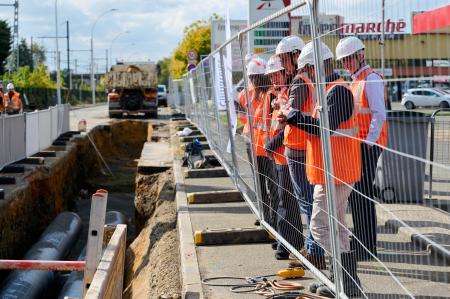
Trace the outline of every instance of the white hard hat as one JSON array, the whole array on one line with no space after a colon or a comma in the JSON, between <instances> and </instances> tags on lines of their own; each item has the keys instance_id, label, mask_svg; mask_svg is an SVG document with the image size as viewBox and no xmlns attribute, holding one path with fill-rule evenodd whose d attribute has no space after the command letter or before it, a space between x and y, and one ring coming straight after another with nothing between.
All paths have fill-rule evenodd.
<instances>
[{"instance_id":1,"label":"white hard hat","mask_svg":"<svg viewBox=\"0 0 450 299\"><path fill-rule=\"evenodd\" d=\"M14 87L13 83L9 83L8 85L7 83L7 89L10 90L14 89Z\"/></svg>"},{"instance_id":2,"label":"white hard hat","mask_svg":"<svg viewBox=\"0 0 450 299\"><path fill-rule=\"evenodd\" d=\"M275 52L278 56L278 54L289 53L295 50L301 51L304 47L304 43L302 39L297 36L291 35L290 36L284 37L278 44L276 48L276 52Z\"/></svg>"},{"instance_id":3,"label":"white hard hat","mask_svg":"<svg viewBox=\"0 0 450 299\"><path fill-rule=\"evenodd\" d=\"M267 63L266 71L265 75L266 74L274 73L285 69L284 68L282 65L281 60L278 55L274 55L272 56L271 56Z\"/></svg>"},{"instance_id":4,"label":"white hard hat","mask_svg":"<svg viewBox=\"0 0 450 299\"><path fill-rule=\"evenodd\" d=\"M254 58L259 58L259 56L257 54L253 53L249 53L245 55L244 60L246 65Z\"/></svg>"},{"instance_id":5,"label":"white hard hat","mask_svg":"<svg viewBox=\"0 0 450 299\"><path fill-rule=\"evenodd\" d=\"M265 74L266 64L265 60L261 58L258 57L251 60L247 66L247 74L248 76L252 75Z\"/></svg>"},{"instance_id":6,"label":"white hard hat","mask_svg":"<svg viewBox=\"0 0 450 299\"><path fill-rule=\"evenodd\" d=\"M300 54L298 58L298 69L300 69L304 68L307 64L314 65L314 51L313 42L308 42L305 46ZM328 59L333 58L333 54L329 47L325 44L326 43L321 42L321 57L323 61L327 60Z\"/></svg>"},{"instance_id":7,"label":"white hard hat","mask_svg":"<svg viewBox=\"0 0 450 299\"><path fill-rule=\"evenodd\" d=\"M360 39L355 36L350 36L344 38L340 40L336 48L336 60L340 60L345 57L349 56L359 51L364 49L365 47L363 43Z\"/></svg>"}]
</instances>

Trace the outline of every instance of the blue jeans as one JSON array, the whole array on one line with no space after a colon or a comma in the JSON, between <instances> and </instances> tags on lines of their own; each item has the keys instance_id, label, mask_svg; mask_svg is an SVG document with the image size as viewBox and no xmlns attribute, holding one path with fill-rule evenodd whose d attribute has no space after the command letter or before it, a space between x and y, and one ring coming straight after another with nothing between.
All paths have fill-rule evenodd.
<instances>
[{"instance_id":1,"label":"blue jeans","mask_svg":"<svg viewBox=\"0 0 450 299\"><path fill-rule=\"evenodd\" d=\"M287 157L289 171L292 182L294 194L299 204L301 211L305 214L306 218L306 226L308 229L308 234L306 237L305 248L309 254L318 255L324 255L324 250L315 242L311 233L310 226L311 221L314 186L309 183L306 176L306 168L305 157L292 157L294 158Z\"/></svg>"}]
</instances>

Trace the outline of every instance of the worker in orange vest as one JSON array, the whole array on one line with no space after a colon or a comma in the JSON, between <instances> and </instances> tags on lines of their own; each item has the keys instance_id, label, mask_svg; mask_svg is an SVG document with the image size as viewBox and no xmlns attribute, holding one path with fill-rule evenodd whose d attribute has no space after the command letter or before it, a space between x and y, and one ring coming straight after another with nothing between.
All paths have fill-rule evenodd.
<instances>
[{"instance_id":1,"label":"worker in orange vest","mask_svg":"<svg viewBox=\"0 0 450 299\"><path fill-rule=\"evenodd\" d=\"M286 83L289 87L289 99L288 106L302 111L310 115L314 106L314 98L315 94L312 84L305 74L297 73L297 68L298 58L305 44L298 36L287 36L281 40L276 49L276 53L280 58L286 73ZM305 161L306 155L306 133L293 125L287 124L284 133L284 137L285 153L294 190L294 193L305 216L305 225L309 229L312 210L313 194L313 186L308 181L306 177ZM305 248L300 253L304 256L318 269L326 269L324 252L319 245L315 242L310 230L306 237ZM293 261L289 264L293 266L305 266L301 262Z\"/></svg>"},{"instance_id":2,"label":"worker in orange vest","mask_svg":"<svg viewBox=\"0 0 450 299\"><path fill-rule=\"evenodd\" d=\"M326 183L323 159L323 151L320 134L319 106L317 102L311 116L297 109L293 109L285 116L281 115L279 120L296 126L307 133L306 166L307 179L314 185L314 196L312 216L310 225L314 240L320 244L327 252L331 252L331 238L338 237L340 247L343 283L344 291L348 297L361 296L361 287L356 271L357 263L355 254L350 249L349 233L345 223L345 217L348 200L353 185L361 179L361 165L360 142L356 139L357 127L356 112L354 108L353 94L339 75L333 72L333 53L325 44L321 43L321 56L324 61L329 124L332 164L334 172L332 174L335 191L333 198L336 208L336 224L337 236L331 236L328 211ZM310 42L303 49L299 57L298 67L307 73L313 82L315 81L314 43ZM319 283L313 283L310 287L311 292L316 292L321 296L333 298L334 294L328 287ZM334 280L334 269L331 269L331 280Z\"/></svg>"},{"instance_id":3,"label":"worker in orange vest","mask_svg":"<svg viewBox=\"0 0 450 299\"><path fill-rule=\"evenodd\" d=\"M3 81L0 80L0 114L4 113L5 112L4 105L3 100L4 102L3 87Z\"/></svg>"},{"instance_id":4,"label":"worker in orange vest","mask_svg":"<svg viewBox=\"0 0 450 299\"><path fill-rule=\"evenodd\" d=\"M23 107L22 102L20 98L20 93L16 92L13 83L9 83L7 86L7 93L4 95L3 100L4 108L7 114L11 115L12 114L18 114L23 112Z\"/></svg>"},{"instance_id":5,"label":"worker in orange vest","mask_svg":"<svg viewBox=\"0 0 450 299\"><path fill-rule=\"evenodd\" d=\"M277 231L289 244L299 251L303 248L304 244L303 229L300 207L294 195L292 183L290 176L286 158L284 154L285 150L283 143L285 126L277 121L279 111L287 105L288 101L288 89L285 83L285 71L281 64L280 59L276 54L269 59L266 69L266 72L274 86L273 90L276 94L276 98L272 102L273 111L269 137L270 139L266 144L265 151L272 157L275 164L275 173L278 186L279 202L277 213ZM278 260L289 259L289 251L279 242L277 245L275 256Z\"/></svg>"},{"instance_id":6,"label":"worker in orange vest","mask_svg":"<svg viewBox=\"0 0 450 299\"><path fill-rule=\"evenodd\" d=\"M238 112L240 121L245 125L243 126L245 126L247 122L247 118L246 116L247 112L246 93L246 89L244 88L239 92L238 99L239 100L238 107ZM253 53L248 53L244 58L245 65L247 66L252 59L255 58L259 58L259 56ZM254 97L253 96L254 90L254 86L249 81L248 93L250 98ZM247 134L248 132L248 126L247 128Z\"/></svg>"},{"instance_id":7,"label":"worker in orange vest","mask_svg":"<svg viewBox=\"0 0 450 299\"><path fill-rule=\"evenodd\" d=\"M253 136L254 140L252 140L253 148L256 158L258 176L262 202L260 204L263 219L273 227L276 228L276 213L278 205L278 192L277 187L273 179L275 175L273 164L264 148L269 134L270 125L271 99L272 94L269 90L271 83L267 76L265 75L266 63L262 58L254 58L247 66L247 74L255 89L252 100L252 106L255 105L256 107L253 118Z\"/></svg>"},{"instance_id":8,"label":"worker in orange vest","mask_svg":"<svg viewBox=\"0 0 450 299\"><path fill-rule=\"evenodd\" d=\"M377 225L375 203L374 181L378 158L382 152L382 146L387 146L386 97L386 92L383 77L375 71L365 62L364 45L357 37L351 36L340 40L336 48L337 60L340 60L344 68L350 72L353 81L351 87L356 103L358 126L359 130L358 137L361 141L362 169L361 181L355 185L355 190L350 197L350 203L354 227L354 239L352 239L352 246L357 252L358 260L372 260L377 255L376 238Z\"/></svg>"}]
</instances>

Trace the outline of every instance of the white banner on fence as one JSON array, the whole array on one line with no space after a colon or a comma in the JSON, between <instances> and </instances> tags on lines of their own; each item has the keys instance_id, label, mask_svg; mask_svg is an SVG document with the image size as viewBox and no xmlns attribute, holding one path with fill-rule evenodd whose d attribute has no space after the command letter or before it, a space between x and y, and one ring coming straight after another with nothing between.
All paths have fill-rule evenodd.
<instances>
[{"instance_id":1,"label":"white banner on fence","mask_svg":"<svg viewBox=\"0 0 450 299\"><path fill-rule=\"evenodd\" d=\"M232 49L231 44L228 44L226 48L226 55L224 63L225 67L225 73L227 88L227 92L228 106L230 111L229 115L230 115L230 123L232 127L231 130L232 134L233 135L229 137L234 139L236 131L237 123L236 111L233 98L234 94L233 92L232 75ZM226 26L226 38L228 41L231 37L231 24L230 19L229 10L227 10ZM227 152L231 154L231 141L229 140L227 146Z\"/></svg>"}]
</instances>

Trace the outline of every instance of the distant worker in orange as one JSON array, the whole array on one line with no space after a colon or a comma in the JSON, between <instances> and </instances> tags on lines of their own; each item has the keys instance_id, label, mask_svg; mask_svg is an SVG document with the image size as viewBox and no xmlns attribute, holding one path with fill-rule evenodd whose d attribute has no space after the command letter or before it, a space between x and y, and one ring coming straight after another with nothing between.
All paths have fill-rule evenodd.
<instances>
[{"instance_id":1,"label":"distant worker in orange","mask_svg":"<svg viewBox=\"0 0 450 299\"><path fill-rule=\"evenodd\" d=\"M9 83L7 86L7 93L4 95L3 100L3 105L5 110L8 115L18 114L23 112L23 106L22 102L20 98L20 93L16 92L13 83Z\"/></svg>"},{"instance_id":2,"label":"distant worker in orange","mask_svg":"<svg viewBox=\"0 0 450 299\"><path fill-rule=\"evenodd\" d=\"M0 81L0 114L3 113L4 113L4 109L3 100L4 97L3 92L3 81Z\"/></svg>"}]
</instances>

